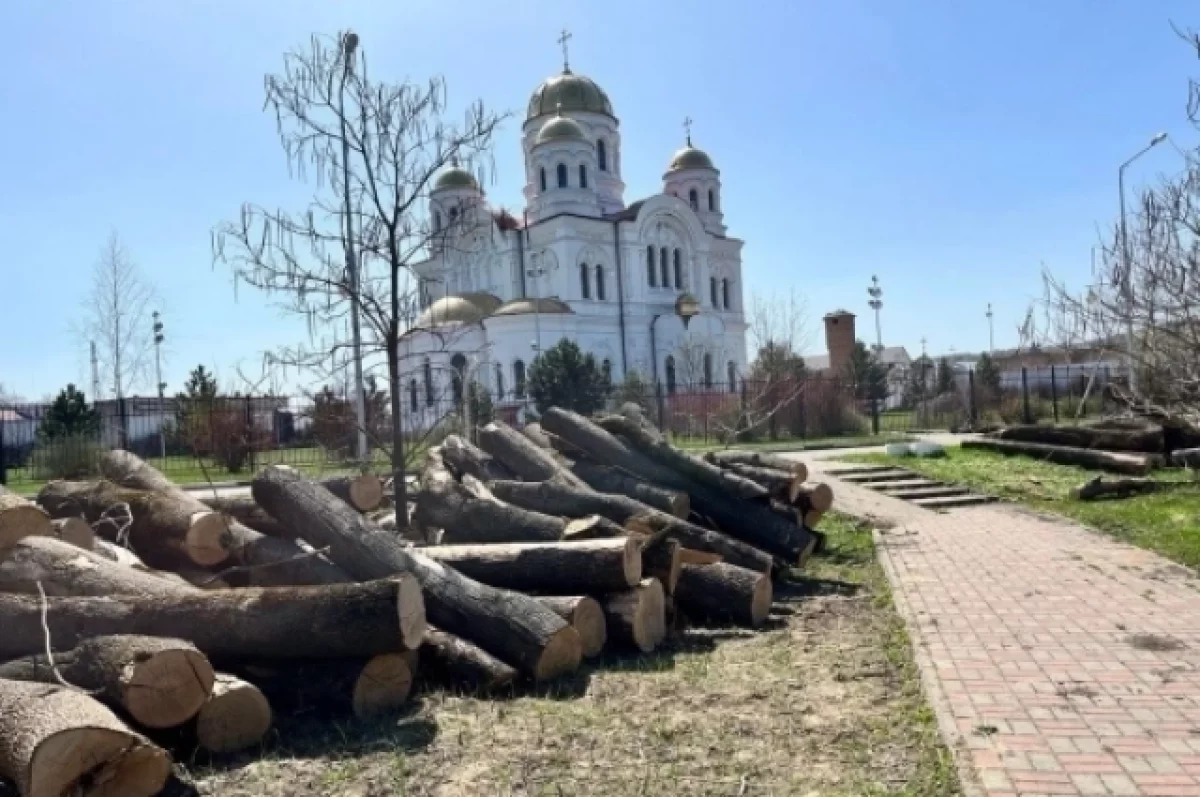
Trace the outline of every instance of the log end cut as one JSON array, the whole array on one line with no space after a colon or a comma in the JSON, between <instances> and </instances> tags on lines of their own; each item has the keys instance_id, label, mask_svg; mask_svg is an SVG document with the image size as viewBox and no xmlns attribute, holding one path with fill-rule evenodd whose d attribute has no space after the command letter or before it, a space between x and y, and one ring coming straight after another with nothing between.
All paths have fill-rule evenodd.
<instances>
[{"instance_id":1,"label":"log end cut","mask_svg":"<svg viewBox=\"0 0 1200 797\"><path fill-rule=\"evenodd\" d=\"M533 669L533 676L539 680L548 680L577 669L582 659L582 642L578 631L571 625L566 625L552 635L543 649Z\"/></svg>"},{"instance_id":2,"label":"log end cut","mask_svg":"<svg viewBox=\"0 0 1200 797\"><path fill-rule=\"evenodd\" d=\"M161 748L139 741L117 731L95 728L72 728L51 736L38 746L31 767L34 777L28 792L29 797L59 797L63 795L79 795L83 797L150 797L159 793L171 772L170 757Z\"/></svg>"},{"instance_id":3,"label":"log end cut","mask_svg":"<svg viewBox=\"0 0 1200 797\"><path fill-rule=\"evenodd\" d=\"M209 699L215 680L215 674L207 658L190 645L182 645L178 648L161 650L129 665L123 682L124 704L131 716L144 726L151 728L171 728L182 724L197 714Z\"/></svg>"},{"instance_id":4,"label":"log end cut","mask_svg":"<svg viewBox=\"0 0 1200 797\"><path fill-rule=\"evenodd\" d=\"M376 476L372 474L360 474L350 480L348 490L351 505L357 509L364 512L376 509L382 504L384 493L382 481Z\"/></svg>"},{"instance_id":5,"label":"log end cut","mask_svg":"<svg viewBox=\"0 0 1200 797\"><path fill-rule=\"evenodd\" d=\"M51 522L47 514L34 504L27 502L7 507L0 507L0 551L9 548L27 536L53 536L53 531Z\"/></svg>"},{"instance_id":6,"label":"log end cut","mask_svg":"<svg viewBox=\"0 0 1200 797\"><path fill-rule=\"evenodd\" d=\"M403 574L392 578L397 582L397 602L401 640L403 647L409 650L415 650L421 645L427 630L426 607L419 581L414 576Z\"/></svg>"},{"instance_id":7,"label":"log end cut","mask_svg":"<svg viewBox=\"0 0 1200 797\"><path fill-rule=\"evenodd\" d=\"M590 658L598 655L603 651L607 636L607 628L603 609L595 599L584 596L577 602L572 612L570 620L580 637L583 656Z\"/></svg>"},{"instance_id":8,"label":"log end cut","mask_svg":"<svg viewBox=\"0 0 1200 797\"><path fill-rule=\"evenodd\" d=\"M76 517L54 519L52 523L55 536L62 541L86 550L92 550L94 546L95 534L92 528L84 519Z\"/></svg>"},{"instance_id":9,"label":"log end cut","mask_svg":"<svg viewBox=\"0 0 1200 797\"><path fill-rule=\"evenodd\" d=\"M626 592L608 596L605 603L606 619L615 636L631 644L642 652L652 652L666 637L666 602L661 583L655 577L643 580L638 586Z\"/></svg>"},{"instance_id":10,"label":"log end cut","mask_svg":"<svg viewBox=\"0 0 1200 797\"><path fill-rule=\"evenodd\" d=\"M408 652L376 655L367 661L353 687L353 710L356 717L363 719L379 716L396 711L408 701L413 682L413 656Z\"/></svg>"},{"instance_id":11,"label":"log end cut","mask_svg":"<svg viewBox=\"0 0 1200 797\"><path fill-rule=\"evenodd\" d=\"M199 712L196 723L196 738L201 747L213 753L228 753L246 749L259 743L269 730L272 720L272 712L269 702L260 690L251 684L226 674L218 674L211 696Z\"/></svg>"},{"instance_id":12,"label":"log end cut","mask_svg":"<svg viewBox=\"0 0 1200 797\"><path fill-rule=\"evenodd\" d=\"M832 508L834 497L832 489L828 484L822 483L814 483L813 485L804 485L804 490L807 494L809 506L811 510L815 510L823 513L828 511ZM793 503L797 497L793 497Z\"/></svg>"},{"instance_id":13,"label":"log end cut","mask_svg":"<svg viewBox=\"0 0 1200 797\"><path fill-rule=\"evenodd\" d=\"M197 565L209 567L221 564L229 558L232 543L231 520L220 513L206 511L193 513L185 539L185 545L188 557Z\"/></svg>"},{"instance_id":14,"label":"log end cut","mask_svg":"<svg viewBox=\"0 0 1200 797\"><path fill-rule=\"evenodd\" d=\"M752 627L759 627L767 620L773 601L773 586L771 578L766 574L761 574L753 588L750 606L750 619Z\"/></svg>"}]
</instances>

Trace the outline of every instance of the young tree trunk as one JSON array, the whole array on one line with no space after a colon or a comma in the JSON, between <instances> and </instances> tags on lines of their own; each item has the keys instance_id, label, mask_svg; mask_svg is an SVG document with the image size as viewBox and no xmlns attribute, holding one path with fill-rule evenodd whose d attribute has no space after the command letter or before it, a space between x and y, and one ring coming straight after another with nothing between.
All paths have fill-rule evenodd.
<instances>
[{"instance_id":1,"label":"young tree trunk","mask_svg":"<svg viewBox=\"0 0 1200 797\"><path fill-rule=\"evenodd\" d=\"M793 460L775 453L733 449L706 453L704 458L708 461L721 467L729 468L736 464L768 468L790 472L797 477L801 483L808 478L808 469L805 463L797 460Z\"/></svg>"},{"instance_id":2,"label":"young tree trunk","mask_svg":"<svg viewBox=\"0 0 1200 797\"><path fill-rule=\"evenodd\" d=\"M90 551L94 549L95 535L94 530L84 519L76 517L58 518L51 521L54 537L62 541L81 549Z\"/></svg>"},{"instance_id":3,"label":"young tree trunk","mask_svg":"<svg viewBox=\"0 0 1200 797\"><path fill-rule=\"evenodd\" d=\"M57 684L59 679L54 670L68 683L95 695L109 704L123 710L138 723L149 728L168 728L180 725L194 717L207 700L213 688L214 672L207 658L189 643L179 639L130 635L97 637L85 640L73 649L54 655L53 667L43 654L32 655L0 664L0 679Z\"/></svg>"},{"instance_id":4,"label":"young tree trunk","mask_svg":"<svg viewBox=\"0 0 1200 797\"><path fill-rule=\"evenodd\" d=\"M687 615L708 620L725 621L756 628L767 619L773 596L771 581L766 575L725 563L705 565L684 565L674 598L678 607Z\"/></svg>"},{"instance_id":5,"label":"young tree trunk","mask_svg":"<svg viewBox=\"0 0 1200 797\"><path fill-rule=\"evenodd\" d=\"M167 753L126 727L108 708L85 694L65 687L0 679L0 775L15 781L23 797L152 797L161 790L172 770Z\"/></svg>"},{"instance_id":6,"label":"young tree trunk","mask_svg":"<svg viewBox=\"0 0 1200 797\"><path fill-rule=\"evenodd\" d=\"M0 551L0 591L37 595L39 582L45 594L57 596L83 596L136 595L168 597L191 592L191 588L155 574L111 561L98 554L80 549L52 537L28 537L6 551Z\"/></svg>"},{"instance_id":7,"label":"young tree trunk","mask_svg":"<svg viewBox=\"0 0 1200 797\"><path fill-rule=\"evenodd\" d=\"M461 479L466 475L470 475L482 481L488 481L494 479L513 479L517 476L512 470L489 454L468 441L456 435L449 435L441 444L441 455L444 462L454 473L457 478Z\"/></svg>"},{"instance_id":8,"label":"young tree trunk","mask_svg":"<svg viewBox=\"0 0 1200 797\"><path fill-rule=\"evenodd\" d=\"M0 485L0 550L10 547L18 541L28 536L53 536L53 530L49 518L45 512L33 503Z\"/></svg>"},{"instance_id":9,"label":"young tree trunk","mask_svg":"<svg viewBox=\"0 0 1200 797\"><path fill-rule=\"evenodd\" d=\"M680 518L686 519L690 512L690 498L686 492L664 488L650 483L612 468L581 459L573 463L572 471L596 491L627 496L642 503Z\"/></svg>"},{"instance_id":10,"label":"young tree trunk","mask_svg":"<svg viewBox=\"0 0 1200 797\"><path fill-rule=\"evenodd\" d=\"M217 673L210 698L201 708L197 716L194 729L197 743L203 749L216 754L232 753L259 745L269 730L273 719L271 705L259 688L252 684L227 673Z\"/></svg>"},{"instance_id":11,"label":"young tree trunk","mask_svg":"<svg viewBox=\"0 0 1200 797\"><path fill-rule=\"evenodd\" d=\"M374 578L402 572L414 574L423 588L430 621L452 633L460 635L539 678L548 678L577 668L581 654L578 634L557 615L526 596L485 586L405 545L392 534L376 533L364 518L333 499L319 486L278 468L268 468L253 481L255 500L313 545L331 549L331 557L358 578Z\"/></svg>"},{"instance_id":12,"label":"young tree trunk","mask_svg":"<svg viewBox=\"0 0 1200 797\"><path fill-rule=\"evenodd\" d=\"M1160 453L1164 450L1163 430L1159 426L1117 429L1082 426L1059 426L1018 425L1007 427L993 434L997 439L1024 442L1030 442L1081 448L1148 453Z\"/></svg>"},{"instance_id":13,"label":"young tree trunk","mask_svg":"<svg viewBox=\"0 0 1200 797\"><path fill-rule=\"evenodd\" d=\"M525 481L544 481L557 478L577 488L587 490L587 485L567 468L559 463L551 452L540 447L531 440L502 422L494 421L479 429L479 444L482 449L503 463Z\"/></svg>"},{"instance_id":14,"label":"young tree trunk","mask_svg":"<svg viewBox=\"0 0 1200 797\"><path fill-rule=\"evenodd\" d=\"M998 453L1026 455L1047 461L1136 476L1146 476L1156 464L1156 456L1130 453L1120 453L1039 443L989 439L976 439L962 441L962 448L993 451Z\"/></svg>"},{"instance_id":15,"label":"young tree trunk","mask_svg":"<svg viewBox=\"0 0 1200 797\"><path fill-rule=\"evenodd\" d=\"M599 539L571 542L431 546L422 551L431 558L454 568L468 577L488 585L524 592L555 594L603 593L625 590L637 584L642 578L641 542L635 536L615 539Z\"/></svg>"},{"instance_id":16,"label":"young tree trunk","mask_svg":"<svg viewBox=\"0 0 1200 797\"><path fill-rule=\"evenodd\" d=\"M379 507L382 502L384 493L382 483L378 477L371 474L359 474L352 476L336 476L320 479L319 483L333 494L361 512L371 511Z\"/></svg>"},{"instance_id":17,"label":"young tree trunk","mask_svg":"<svg viewBox=\"0 0 1200 797\"><path fill-rule=\"evenodd\" d=\"M425 628L421 590L412 576L401 575L368 583L309 587L201 591L193 590L169 596L47 597L47 622L54 647L67 649L90 637L123 633L185 639L218 663L232 659L365 657L418 645ZM0 661L43 651L44 643L40 600L34 596L0 594Z\"/></svg>"},{"instance_id":18,"label":"young tree trunk","mask_svg":"<svg viewBox=\"0 0 1200 797\"><path fill-rule=\"evenodd\" d=\"M608 638L618 643L633 647L642 652L652 652L666 636L665 597L660 583L655 578L648 578L632 589L606 596L602 602L606 617Z\"/></svg>"},{"instance_id":19,"label":"young tree trunk","mask_svg":"<svg viewBox=\"0 0 1200 797\"><path fill-rule=\"evenodd\" d=\"M269 536L292 540L296 537L287 529L258 505L250 496L238 496L234 497L218 496L214 497L208 496L200 499L203 504L212 510L226 515L254 530Z\"/></svg>"},{"instance_id":20,"label":"young tree trunk","mask_svg":"<svg viewBox=\"0 0 1200 797\"><path fill-rule=\"evenodd\" d=\"M589 658L596 656L603 650L607 637L607 629L605 615L602 607L594 598L587 596L541 596L537 599L571 624L579 634L581 640L583 655Z\"/></svg>"},{"instance_id":21,"label":"young tree trunk","mask_svg":"<svg viewBox=\"0 0 1200 797\"><path fill-rule=\"evenodd\" d=\"M450 633L430 628L420 649L420 672L422 677L452 684L472 690L488 692L510 685L517 677L517 670L468 641Z\"/></svg>"}]
</instances>

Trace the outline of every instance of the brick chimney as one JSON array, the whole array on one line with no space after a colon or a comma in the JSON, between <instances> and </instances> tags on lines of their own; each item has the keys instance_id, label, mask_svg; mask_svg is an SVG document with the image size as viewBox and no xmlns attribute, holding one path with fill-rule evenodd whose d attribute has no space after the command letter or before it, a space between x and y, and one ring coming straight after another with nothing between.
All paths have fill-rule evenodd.
<instances>
[{"instance_id":1,"label":"brick chimney","mask_svg":"<svg viewBox=\"0 0 1200 797\"><path fill-rule=\"evenodd\" d=\"M830 366L830 370L833 375L840 376L846 372L856 342L855 327L855 315L845 310L839 309L824 315L825 334Z\"/></svg>"}]
</instances>

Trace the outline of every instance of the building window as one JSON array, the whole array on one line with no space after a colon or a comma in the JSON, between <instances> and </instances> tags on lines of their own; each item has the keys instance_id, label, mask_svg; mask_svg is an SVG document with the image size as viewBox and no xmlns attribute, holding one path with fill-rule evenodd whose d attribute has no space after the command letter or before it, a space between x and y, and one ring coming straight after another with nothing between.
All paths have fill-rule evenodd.
<instances>
[{"instance_id":1,"label":"building window","mask_svg":"<svg viewBox=\"0 0 1200 797\"><path fill-rule=\"evenodd\" d=\"M455 405L461 405L464 397L464 392L465 376L467 364L465 356L460 353L456 353L451 359L452 375L452 394Z\"/></svg>"},{"instance_id":2,"label":"building window","mask_svg":"<svg viewBox=\"0 0 1200 797\"><path fill-rule=\"evenodd\" d=\"M729 279L723 279L721 283L722 293L722 305L723 309L728 310L730 307L730 300Z\"/></svg>"},{"instance_id":3,"label":"building window","mask_svg":"<svg viewBox=\"0 0 1200 797\"><path fill-rule=\"evenodd\" d=\"M457 207L452 207L449 212L450 223L452 227L453 226L459 215Z\"/></svg>"},{"instance_id":4,"label":"building window","mask_svg":"<svg viewBox=\"0 0 1200 797\"><path fill-rule=\"evenodd\" d=\"M410 380L409 387L409 391L410 411L414 413L418 412L418 386L416 378Z\"/></svg>"},{"instance_id":5,"label":"building window","mask_svg":"<svg viewBox=\"0 0 1200 797\"><path fill-rule=\"evenodd\" d=\"M540 175L540 190L544 193L547 189L547 177L545 168L541 167L539 171Z\"/></svg>"},{"instance_id":6,"label":"building window","mask_svg":"<svg viewBox=\"0 0 1200 797\"><path fill-rule=\"evenodd\" d=\"M676 288L683 288L683 278L681 250L677 247L673 253L673 264L675 284Z\"/></svg>"},{"instance_id":7,"label":"building window","mask_svg":"<svg viewBox=\"0 0 1200 797\"><path fill-rule=\"evenodd\" d=\"M673 356L668 355L665 361L666 390L669 395L673 395L676 391L676 373L675 360Z\"/></svg>"},{"instance_id":8,"label":"building window","mask_svg":"<svg viewBox=\"0 0 1200 797\"><path fill-rule=\"evenodd\" d=\"M600 265L595 265L596 296L597 300L606 301L606 289L604 268Z\"/></svg>"},{"instance_id":9,"label":"building window","mask_svg":"<svg viewBox=\"0 0 1200 797\"><path fill-rule=\"evenodd\" d=\"M498 362L495 367L496 391L498 401L504 399L504 381L503 368Z\"/></svg>"},{"instance_id":10,"label":"building window","mask_svg":"<svg viewBox=\"0 0 1200 797\"><path fill-rule=\"evenodd\" d=\"M710 277L710 294L711 304L714 308L718 308L718 282L716 277Z\"/></svg>"},{"instance_id":11,"label":"building window","mask_svg":"<svg viewBox=\"0 0 1200 797\"><path fill-rule=\"evenodd\" d=\"M586 263L581 263L579 268L580 280L581 298L586 299L590 299L589 269Z\"/></svg>"},{"instance_id":12,"label":"building window","mask_svg":"<svg viewBox=\"0 0 1200 797\"><path fill-rule=\"evenodd\" d=\"M689 189L689 203L693 211L698 211L699 207L698 194L696 188Z\"/></svg>"},{"instance_id":13,"label":"building window","mask_svg":"<svg viewBox=\"0 0 1200 797\"><path fill-rule=\"evenodd\" d=\"M434 228L435 232L440 232L442 228L442 217L440 211L435 211L434 216Z\"/></svg>"},{"instance_id":14,"label":"building window","mask_svg":"<svg viewBox=\"0 0 1200 797\"><path fill-rule=\"evenodd\" d=\"M668 250L665 246L660 249L660 265L661 283L664 288L670 288L669 259Z\"/></svg>"},{"instance_id":15,"label":"building window","mask_svg":"<svg viewBox=\"0 0 1200 797\"><path fill-rule=\"evenodd\" d=\"M557 184L558 188L564 188L568 187L568 170L565 164L558 164L557 169Z\"/></svg>"},{"instance_id":16,"label":"building window","mask_svg":"<svg viewBox=\"0 0 1200 797\"><path fill-rule=\"evenodd\" d=\"M520 360L516 360L513 365L515 393L517 397L524 397L526 386L525 364Z\"/></svg>"},{"instance_id":17,"label":"building window","mask_svg":"<svg viewBox=\"0 0 1200 797\"><path fill-rule=\"evenodd\" d=\"M597 141L597 149L598 167L600 171L607 171L607 153L605 140L601 139Z\"/></svg>"},{"instance_id":18,"label":"building window","mask_svg":"<svg viewBox=\"0 0 1200 797\"><path fill-rule=\"evenodd\" d=\"M713 386L713 361L711 353L705 353L703 360L703 375L705 388L711 389Z\"/></svg>"},{"instance_id":19,"label":"building window","mask_svg":"<svg viewBox=\"0 0 1200 797\"><path fill-rule=\"evenodd\" d=\"M579 167L579 183L581 188L588 188L587 175L587 170L585 165L581 164Z\"/></svg>"},{"instance_id":20,"label":"building window","mask_svg":"<svg viewBox=\"0 0 1200 797\"><path fill-rule=\"evenodd\" d=\"M612 379L612 365L611 360L605 359L602 363L602 375L605 383L611 385Z\"/></svg>"},{"instance_id":21,"label":"building window","mask_svg":"<svg viewBox=\"0 0 1200 797\"><path fill-rule=\"evenodd\" d=\"M652 288L657 287L657 280L655 266L655 250L653 246L647 246L647 264L648 284Z\"/></svg>"},{"instance_id":22,"label":"building window","mask_svg":"<svg viewBox=\"0 0 1200 797\"><path fill-rule=\"evenodd\" d=\"M733 361L729 361L727 365L727 371L728 389L730 393L735 393L737 390L737 381L736 366Z\"/></svg>"},{"instance_id":23,"label":"building window","mask_svg":"<svg viewBox=\"0 0 1200 797\"><path fill-rule=\"evenodd\" d=\"M434 402L434 389L431 362L425 357L423 364L423 373L425 393L425 398L427 406L433 406Z\"/></svg>"},{"instance_id":24,"label":"building window","mask_svg":"<svg viewBox=\"0 0 1200 797\"><path fill-rule=\"evenodd\" d=\"M715 192L710 188L707 193L708 209L711 213L712 212L716 211L716 197Z\"/></svg>"}]
</instances>

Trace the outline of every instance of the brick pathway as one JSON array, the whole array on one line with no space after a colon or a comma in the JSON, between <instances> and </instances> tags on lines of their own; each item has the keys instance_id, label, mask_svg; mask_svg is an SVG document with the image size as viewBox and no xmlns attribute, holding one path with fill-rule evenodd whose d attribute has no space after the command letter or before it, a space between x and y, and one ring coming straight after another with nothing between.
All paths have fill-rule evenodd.
<instances>
[{"instance_id":1,"label":"brick pathway","mask_svg":"<svg viewBox=\"0 0 1200 797\"><path fill-rule=\"evenodd\" d=\"M1038 516L1010 505L995 504L937 514L827 476L818 476L834 486L839 510L880 520L879 553L894 589L896 604L909 626L924 684L946 740L955 751L967 792L997 797L1048 795L1200 795L1200 577L1152 553L1123 545L1069 522ZM815 474L833 464L805 456Z\"/></svg>"}]
</instances>

